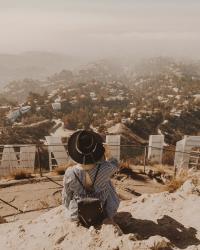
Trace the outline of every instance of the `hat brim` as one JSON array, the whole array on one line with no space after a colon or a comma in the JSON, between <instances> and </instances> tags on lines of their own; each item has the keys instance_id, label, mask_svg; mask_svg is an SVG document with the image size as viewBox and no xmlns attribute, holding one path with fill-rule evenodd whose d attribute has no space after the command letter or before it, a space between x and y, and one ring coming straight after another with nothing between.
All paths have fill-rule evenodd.
<instances>
[{"instance_id":1,"label":"hat brim","mask_svg":"<svg viewBox=\"0 0 200 250\"><path fill-rule=\"evenodd\" d=\"M80 164L90 164L98 162L102 157L104 154L105 150L103 146L103 141L100 135L92 131L88 131L93 134L94 137L96 142L96 146L95 151L88 155L81 154L81 153L77 151L76 146L76 142L78 134L79 136L80 130L71 135L68 141L68 145L67 147L69 156L76 162Z\"/></svg>"}]
</instances>

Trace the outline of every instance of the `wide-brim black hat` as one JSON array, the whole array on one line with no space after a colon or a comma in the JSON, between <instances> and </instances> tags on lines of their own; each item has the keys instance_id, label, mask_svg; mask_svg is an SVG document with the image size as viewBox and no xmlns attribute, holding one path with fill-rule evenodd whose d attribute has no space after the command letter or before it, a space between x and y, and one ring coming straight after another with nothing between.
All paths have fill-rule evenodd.
<instances>
[{"instance_id":1,"label":"wide-brim black hat","mask_svg":"<svg viewBox=\"0 0 200 250\"><path fill-rule=\"evenodd\" d=\"M104 154L105 150L103 146L103 140L100 135L92 131L83 130L79 130L71 135L68 141L68 153L71 158L76 162L82 164L90 164L98 162L102 157Z\"/></svg>"}]
</instances>

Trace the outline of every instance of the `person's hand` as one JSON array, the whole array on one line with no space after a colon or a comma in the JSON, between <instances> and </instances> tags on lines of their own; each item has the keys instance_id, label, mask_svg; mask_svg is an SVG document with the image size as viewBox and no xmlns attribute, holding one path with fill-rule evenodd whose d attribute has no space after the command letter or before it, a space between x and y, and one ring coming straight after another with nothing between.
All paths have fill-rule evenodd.
<instances>
[{"instance_id":1,"label":"person's hand","mask_svg":"<svg viewBox=\"0 0 200 250\"><path fill-rule=\"evenodd\" d=\"M105 153L105 157L107 161L109 159L112 158L111 152L109 146L105 144L104 143Z\"/></svg>"}]
</instances>

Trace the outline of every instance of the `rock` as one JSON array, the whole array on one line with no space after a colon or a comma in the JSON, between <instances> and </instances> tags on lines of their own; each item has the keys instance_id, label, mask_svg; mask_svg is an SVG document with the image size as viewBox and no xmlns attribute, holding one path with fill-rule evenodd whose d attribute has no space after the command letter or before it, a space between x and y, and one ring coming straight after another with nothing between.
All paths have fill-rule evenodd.
<instances>
[{"instance_id":1,"label":"rock","mask_svg":"<svg viewBox=\"0 0 200 250\"><path fill-rule=\"evenodd\" d=\"M115 246L117 247L113 247L112 250L119 250L119 246Z\"/></svg>"},{"instance_id":2,"label":"rock","mask_svg":"<svg viewBox=\"0 0 200 250\"><path fill-rule=\"evenodd\" d=\"M7 223L6 219L0 216L0 224Z\"/></svg>"},{"instance_id":3,"label":"rock","mask_svg":"<svg viewBox=\"0 0 200 250\"><path fill-rule=\"evenodd\" d=\"M172 245L168 239L164 237L157 235L155 236L151 236L148 240L147 239L145 243L149 249L153 249L162 250L168 249L173 246Z\"/></svg>"},{"instance_id":4,"label":"rock","mask_svg":"<svg viewBox=\"0 0 200 250\"><path fill-rule=\"evenodd\" d=\"M199 250L200 248L197 246L192 245L192 246L187 247L186 250Z\"/></svg>"},{"instance_id":5,"label":"rock","mask_svg":"<svg viewBox=\"0 0 200 250\"><path fill-rule=\"evenodd\" d=\"M137 239L136 235L135 235L131 233L128 235L128 239L132 241L136 241Z\"/></svg>"},{"instance_id":6,"label":"rock","mask_svg":"<svg viewBox=\"0 0 200 250\"><path fill-rule=\"evenodd\" d=\"M20 225L19 228L20 233L21 232L25 232L25 230L23 226L24 225Z\"/></svg>"},{"instance_id":7,"label":"rock","mask_svg":"<svg viewBox=\"0 0 200 250\"><path fill-rule=\"evenodd\" d=\"M64 235L60 237L56 240L55 244L61 244L64 240L66 236L67 235Z\"/></svg>"},{"instance_id":8,"label":"rock","mask_svg":"<svg viewBox=\"0 0 200 250\"><path fill-rule=\"evenodd\" d=\"M182 186L180 189L180 191L186 194L194 193L195 189L196 189L195 186L191 180L187 180Z\"/></svg>"},{"instance_id":9,"label":"rock","mask_svg":"<svg viewBox=\"0 0 200 250\"><path fill-rule=\"evenodd\" d=\"M123 234L122 230L120 228L116 223L114 226L114 233L118 236L122 236Z\"/></svg>"},{"instance_id":10,"label":"rock","mask_svg":"<svg viewBox=\"0 0 200 250\"><path fill-rule=\"evenodd\" d=\"M95 230L94 226L90 226L90 229L89 227L88 232L92 235L96 233L96 228Z\"/></svg>"}]
</instances>

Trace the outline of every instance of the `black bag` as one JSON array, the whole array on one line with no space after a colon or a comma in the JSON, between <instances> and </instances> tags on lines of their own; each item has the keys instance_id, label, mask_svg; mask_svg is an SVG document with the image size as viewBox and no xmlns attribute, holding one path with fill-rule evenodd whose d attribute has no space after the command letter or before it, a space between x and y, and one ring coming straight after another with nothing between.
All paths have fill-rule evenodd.
<instances>
[{"instance_id":1,"label":"black bag","mask_svg":"<svg viewBox=\"0 0 200 250\"><path fill-rule=\"evenodd\" d=\"M94 186L97 176L100 166L99 164L95 175L94 180L91 187L92 189L89 191L88 191L78 177L74 171L74 174L75 176L85 191L86 193L86 197L84 198L80 198L77 200L78 208L78 216L79 220L84 226L88 227L100 224L103 220L105 217L104 206L103 208L102 203L99 198L95 197Z\"/></svg>"}]
</instances>

